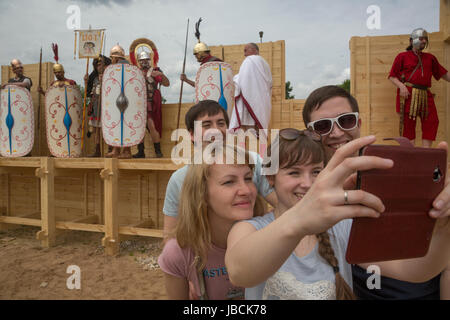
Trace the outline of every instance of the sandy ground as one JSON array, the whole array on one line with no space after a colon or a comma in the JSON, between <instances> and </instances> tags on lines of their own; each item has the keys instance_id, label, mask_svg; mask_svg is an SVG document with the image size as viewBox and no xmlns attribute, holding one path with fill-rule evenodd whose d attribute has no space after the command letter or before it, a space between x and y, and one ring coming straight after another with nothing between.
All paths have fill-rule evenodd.
<instances>
[{"instance_id":1,"label":"sandy ground","mask_svg":"<svg viewBox=\"0 0 450 320\"><path fill-rule=\"evenodd\" d=\"M118 300L132 299L143 300L154 300L167 299L165 291L163 274L157 263L157 258L161 251L160 246L160 239L137 237L121 242L120 254L115 257L108 257L104 252L101 242L102 234L77 231L69 231L58 236L56 246L51 248L42 248L39 241L35 239L35 235L39 228L22 226L14 230L0 231L0 299L7 300L11 299L64 300L70 299L81 300L91 299ZM73 275L67 272L68 267L74 265L78 266L81 272L80 289L68 290L67 281ZM70 282L75 285L75 280Z\"/></svg>"}]
</instances>

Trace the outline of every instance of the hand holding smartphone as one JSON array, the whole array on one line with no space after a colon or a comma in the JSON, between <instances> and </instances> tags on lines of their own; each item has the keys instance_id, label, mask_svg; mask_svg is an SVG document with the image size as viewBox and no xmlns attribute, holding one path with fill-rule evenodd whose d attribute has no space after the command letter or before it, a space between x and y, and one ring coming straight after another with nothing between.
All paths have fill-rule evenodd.
<instances>
[{"instance_id":1,"label":"hand holding smartphone","mask_svg":"<svg viewBox=\"0 0 450 320\"><path fill-rule=\"evenodd\" d=\"M383 202L386 208L385 212L377 219L365 218L355 218L351 229L346 256L347 261L352 264L422 257L427 253L436 220L429 217L428 213L432 206L432 202L444 188L446 169L446 151L441 149L423 148L414 147L406 138L395 138L400 142L401 146L381 145L371 145L364 148L360 151L360 155L388 158L394 160L394 165L391 169L381 170L376 169L358 172L357 187L378 196Z\"/></svg>"}]
</instances>

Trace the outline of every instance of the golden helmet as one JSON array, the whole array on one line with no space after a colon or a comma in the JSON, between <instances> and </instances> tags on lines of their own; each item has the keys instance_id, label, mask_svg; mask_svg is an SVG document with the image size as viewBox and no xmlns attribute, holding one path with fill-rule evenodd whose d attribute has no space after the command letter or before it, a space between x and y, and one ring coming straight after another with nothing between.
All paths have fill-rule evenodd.
<instances>
[{"instance_id":1,"label":"golden helmet","mask_svg":"<svg viewBox=\"0 0 450 320\"><path fill-rule=\"evenodd\" d=\"M53 71L54 73L59 72L64 72L64 69L62 65L58 63L57 63L53 65Z\"/></svg>"},{"instance_id":2,"label":"golden helmet","mask_svg":"<svg viewBox=\"0 0 450 320\"><path fill-rule=\"evenodd\" d=\"M204 43L202 42L198 42L194 47L193 53L194 55L198 53L205 52L209 52L210 50L208 46Z\"/></svg>"},{"instance_id":3,"label":"golden helmet","mask_svg":"<svg viewBox=\"0 0 450 320\"><path fill-rule=\"evenodd\" d=\"M114 57L125 58L125 52L123 48L118 44L111 48L110 53L110 57Z\"/></svg>"}]
</instances>

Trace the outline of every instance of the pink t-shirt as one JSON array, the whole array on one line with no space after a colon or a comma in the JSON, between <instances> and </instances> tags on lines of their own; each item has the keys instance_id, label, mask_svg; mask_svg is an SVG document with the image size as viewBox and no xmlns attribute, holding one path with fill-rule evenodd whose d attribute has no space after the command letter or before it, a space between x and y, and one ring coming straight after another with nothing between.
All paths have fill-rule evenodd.
<instances>
[{"instance_id":1,"label":"pink t-shirt","mask_svg":"<svg viewBox=\"0 0 450 320\"><path fill-rule=\"evenodd\" d=\"M208 258L205 269L203 271L207 295L210 300L220 300L243 299L244 295L244 289L233 285L229 279L224 260L226 250L217 247L213 245L208 254ZM175 239L170 239L166 244L161 254L157 260L162 270L166 273L176 277L185 278L194 284L195 290L198 296L200 296L200 288L197 273L194 264L194 252L189 248L181 248Z\"/></svg>"}]
</instances>

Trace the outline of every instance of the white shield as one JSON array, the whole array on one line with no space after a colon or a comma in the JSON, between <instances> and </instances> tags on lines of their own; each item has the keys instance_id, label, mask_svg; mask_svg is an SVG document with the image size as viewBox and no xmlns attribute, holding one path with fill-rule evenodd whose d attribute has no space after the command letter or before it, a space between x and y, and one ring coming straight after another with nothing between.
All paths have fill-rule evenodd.
<instances>
[{"instance_id":1,"label":"white shield","mask_svg":"<svg viewBox=\"0 0 450 320\"><path fill-rule=\"evenodd\" d=\"M139 144L145 136L147 117L147 109L146 105L147 95L144 75L140 69L133 65L127 64L115 64L107 67L103 74L102 87L102 108L101 113L103 137L107 144L114 147L130 147Z\"/></svg>"},{"instance_id":2,"label":"white shield","mask_svg":"<svg viewBox=\"0 0 450 320\"><path fill-rule=\"evenodd\" d=\"M201 66L197 73L195 84L196 103L205 100L215 100L226 110L232 110L234 103L234 85L232 68L230 64L222 62L208 62Z\"/></svg>"},{"instance_id":3,"label":"white shield","mask_svg":"<svg viewBox=\"0 0 450 320\"><path fill-rule=\"evenodd\" d=\"M34 137L34 112L32 100L30 93L27 89L13 85L7 85L1 92L0 119L0 154L4 157L19 157L27 155L33 149Z\"/></svg>"},{"instance_id":4,"label":"white shield","mask_svg":"<svg viewBox=\"0 0 450 320\"><path fill-rule=\"evenodd\" d=\"M46 91L45 99L46 136L49 149L52 155L59 158L73 158L81 156L82 114L82 108L83 102L79 88L73 85L65 85L61 87L51 87Z\"/></svg>"}]
</instances>

